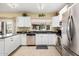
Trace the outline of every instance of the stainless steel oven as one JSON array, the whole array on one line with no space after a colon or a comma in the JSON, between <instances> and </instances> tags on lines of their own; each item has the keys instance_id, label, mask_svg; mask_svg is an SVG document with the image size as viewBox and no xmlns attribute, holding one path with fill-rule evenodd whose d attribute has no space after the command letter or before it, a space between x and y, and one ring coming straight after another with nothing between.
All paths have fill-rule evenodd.
<instances>
[{"instance_id":1,"label":"stainless steel oven","mask_svg":"<svg viewBox=\"0 0 79 59\"><path fill-rule=\"evenodd\" d=\"M32 46L36 45L35 33L28 33L27 36L27 44L28 46Z\"/></svg>"},{"instance_id":2,"label":"stainless steel oven","mask_svg":"<svg viewBox=\"0 0 79 59\"><path fill-rule=\"evenodd\" d=\"M69 54L67 54L67 53L71 51L72 53L70 53L71 54L79 55L79 4L76 4L72 6L72 8L71 8L66 12L63 15L62 45L65 50L68 51L67 53L64 50L62 50L63 51L63 55L65 54L65 55L69 55ZM65 16L64 15L65 15ZM68 51L69 50L69 51ZM66 54L65 53L66 53Z\"/></svg>"}]
</instances>

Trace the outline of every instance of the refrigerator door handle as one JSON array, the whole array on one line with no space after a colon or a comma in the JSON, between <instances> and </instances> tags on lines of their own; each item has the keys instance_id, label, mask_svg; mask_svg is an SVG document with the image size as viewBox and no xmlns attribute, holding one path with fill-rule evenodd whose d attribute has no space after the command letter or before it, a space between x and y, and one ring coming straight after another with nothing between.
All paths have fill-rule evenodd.
<instances>
[{"instance_id":1,"label":"refrigerator door handle","mask_svg":"<svg viewBox=\"0 0 79 59\"><path fill-rule=\"evenodd\" d=\"M70 44L71 44L73 33L73 21L72 16L69 16L68 22L67 25L67 35L69 43Z\"/></svg>"}]
</instances>

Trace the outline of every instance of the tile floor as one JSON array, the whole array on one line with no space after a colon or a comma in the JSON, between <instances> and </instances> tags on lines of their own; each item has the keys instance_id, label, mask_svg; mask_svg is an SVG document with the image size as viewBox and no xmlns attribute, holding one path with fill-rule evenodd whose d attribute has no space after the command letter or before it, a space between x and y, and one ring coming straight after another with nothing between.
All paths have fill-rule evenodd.
<instances>
[{"instance_id":1,"label":"tile floor","mask_svg":"<svg viewBox=\"0 0 79 59\"><path fill-rule=\"evenodd\" d=\"M48 49L36 49L36 46L21 46L18 50L11 55L12 56L60 56L59 52L58 52L54 46L49 46Z\"/></svg>"}]
</instances>

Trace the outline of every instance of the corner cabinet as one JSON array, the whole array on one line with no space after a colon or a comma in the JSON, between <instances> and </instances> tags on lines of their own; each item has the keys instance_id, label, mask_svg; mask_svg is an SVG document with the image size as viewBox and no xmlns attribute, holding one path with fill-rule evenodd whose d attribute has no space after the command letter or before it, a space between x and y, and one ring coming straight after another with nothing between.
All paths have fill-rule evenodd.
<instances>
[{"instance_id":1,"label":"corner cabinet","mask_svg":"<svg viewBox=\"0 0 79 59\"><path fill-rule=\"evenodd\" d=\"M21 39L20 41L19 35L17 35L7 38L5 38L5 56L6 56L13 52L16 48L20 46Z\"/></svg>"},{"instance_id":2,"label":"corner cabinet","mask_svg":"<svg viewBox=\"0 0 79 59\"><path fill-rule=\"evenodd\" d=\"M17 17L16 20L16 26L19 27L31 27L31 17Z\"/></svg>"}]
</instances>

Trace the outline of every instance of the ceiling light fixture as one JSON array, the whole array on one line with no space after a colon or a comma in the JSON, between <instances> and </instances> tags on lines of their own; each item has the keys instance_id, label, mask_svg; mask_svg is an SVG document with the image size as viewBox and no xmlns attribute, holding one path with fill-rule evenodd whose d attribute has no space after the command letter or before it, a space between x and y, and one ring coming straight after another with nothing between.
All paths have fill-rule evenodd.
<instances>
[{"instance_id":1,"label":"ceiling light fixture","mask_svg":"<svg viewBox=\"0 0 79 59\"><path fill-rule=\"evenodd\" d=\"M41 10L43 10L45 6L45 4L41 4L40 8L41 6Z\"/></svg>"},{"instance_id":2,"label":"ceiling light fixture","mask_svg":"<svg viewBox=\"0 0 79 59\"><path fill-rule=\"evenodd\" d=\"M18 4L14 3L8 3L8 7L9 5L11 8L15 8L19 5Z\"/></svg>"},{"instance_id":3,"label":"ceiling light fixture","mask_svg":"<svg viewBox=\"0 0 79 59\"><path fill-rule=\"evenodd\" d=\"M45 5L46 4L41 3L40 2L37 6L40 11L44 9Z\"/></svg>"}]
</instances>

